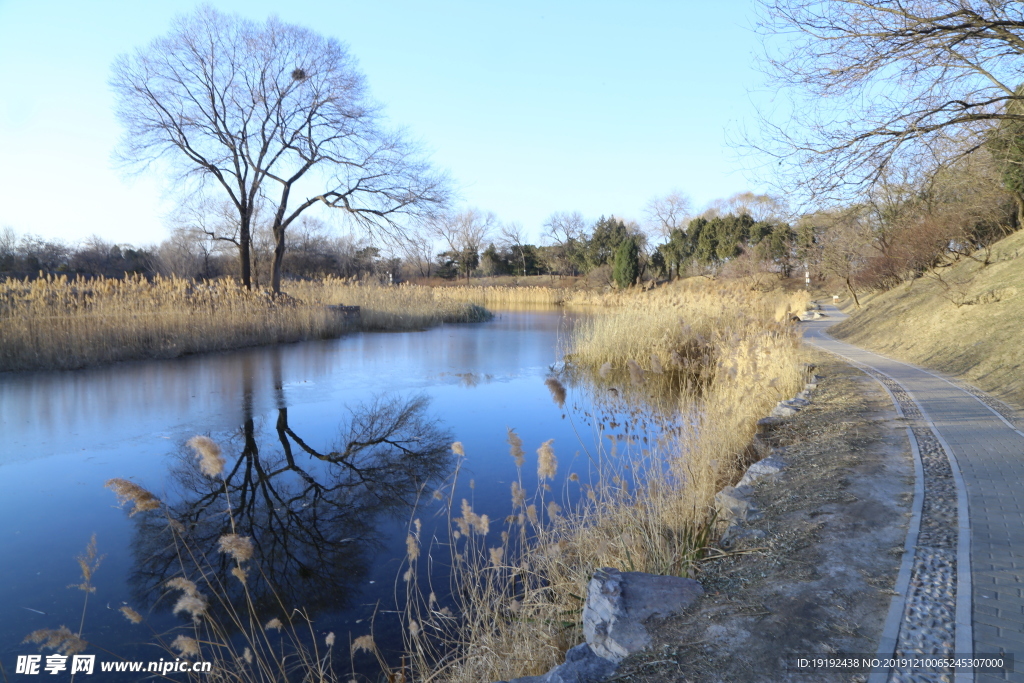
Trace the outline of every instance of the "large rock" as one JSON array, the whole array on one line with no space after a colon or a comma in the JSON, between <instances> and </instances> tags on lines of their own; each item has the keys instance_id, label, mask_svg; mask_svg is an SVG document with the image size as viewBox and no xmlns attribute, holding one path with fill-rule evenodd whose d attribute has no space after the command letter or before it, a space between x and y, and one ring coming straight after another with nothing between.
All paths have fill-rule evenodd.
<instances>
[{"instance_id":1,"label":"large rock","mask_svg":"<svg viewBox=\"0 0 1024 683\"><path fill-rule=\"evenodd\" d=\"M717 522L721 527L740 522L757 520L761 515L760 511L750 498L752 491L752 487L746 486L726 487L717 493L714 500Z\"/></svg>"},{"instance_id":2,"label":"large rock","mask_svg":"<svg viewBox=\"0 0 1024 683\"><path fill-rule=\"evenodd\" d=\"M771 417L780 418L791 417L795 415L799 412L800 408L787 405L781 401L772 411L770 415Z\"/></svg>"},{"instance_id":3,"label":"large rock","mask_svg":"<svg viewBox=\"0 0 1024 683\"><path fill-rule=\"evenodd\" d=\"M617 669L617 663L599 656L595 653L586 642L567 651L564 663L553 668L543 675L512 679L509 683L598 683L609 677Z\"/></svg>"},{"instance_id":4,"label":"large rock","mask_svg":"<svg viewBox=\"0 0 1024 683\"><path fill-rule=\"evenodd\" d=\"M763 479L773 479L777 477L785 467L785 464L779 456L773 455L752 464L746 471L740 481L736 484L736 488L751 486Z\"/></svg>"},{"instance_id":5,"label":"large rock","mask_svg":"<svg viewBox=\"0 0 1024 683\"><path fill-rule=\"evenodd\" d=\"M597 570L588 587L588 594L583 613L583 628L586 641L596 655L616 663L627 656L650 645L651 639L644 624L646 620L654 616L665 617L683 612L704 592L698 581L685 578L653 575L636 572L624 572L611 568Z\"/></svg>"},{"instance_id":6,"label":"large rock","mask_svg":"<svg viewBox=\"0 0 1024 683\"><path fill-rule=\"evenodd\" d=\"M782 420L776 417L765 417L757 421L756 426L756 433L760 435L765 435L775 431L777 427L784 423Z\"/></svg>"}]
</instances>

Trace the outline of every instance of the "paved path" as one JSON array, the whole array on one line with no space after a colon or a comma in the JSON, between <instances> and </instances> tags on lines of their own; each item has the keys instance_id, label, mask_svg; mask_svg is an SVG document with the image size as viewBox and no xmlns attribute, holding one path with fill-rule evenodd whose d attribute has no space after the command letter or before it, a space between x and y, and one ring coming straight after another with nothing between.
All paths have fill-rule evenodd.
<instances>
[{"instance_id":1,"label":"paved path","mask_svg":"<svg viewBox=\"0 0 1024 683\"><path fill-rule=\"evenodd\" d=\"M1008 422L970 393L935 374L827 337L824 329L844 316L832 307L824 307L829 319L806 324L805 341L874 369L898 382L913 398L936 431L951 458L960 496L960 509L968 512L960 520L960 561L958 565L956 654L1006 653L1015 655L1015 672L997 674L977 673L972 680L984 682L1008 680L1024 682L1024 436L1021 424ZM957 681L972 681L969 672L957 671ZM1011 420L1016 417L1005 409L1001 411ZM964 590L964 582L970 583L970 590Z\"/></svg>"}]
</instances>

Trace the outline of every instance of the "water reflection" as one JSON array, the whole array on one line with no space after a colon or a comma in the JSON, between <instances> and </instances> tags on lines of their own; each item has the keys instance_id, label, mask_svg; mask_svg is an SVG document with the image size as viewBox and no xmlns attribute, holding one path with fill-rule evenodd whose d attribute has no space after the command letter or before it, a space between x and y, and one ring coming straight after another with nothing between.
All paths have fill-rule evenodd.
<instances>
[{"instance_id":1,"label":"water reflection","mask_svg":"<svg viewBox=\"0 0 1024 683\"><path fill-rule=\"evenodd\" d=\"M406 514L424 486L449 472L451 434L429 413L430 401L424 396L382 396L346 409L336 441L323 451L306 442L289 424L288 409L281 398L272 430L263 430L254 415L250 392L244 392L243 423L224 451L239 453L225 468L222 480L204 477L195 458L183 448L170 472L169 520L156 513L138 516L133 545L135 567L131 580L136 599L143 604L167 607L164 584L173 576L197 574L195 562L185 558L202 556L229 597L241 597L241 583L230 573L235 564L216 550L218 538L230 532L252 537L255 552L247 580L248 593L263 616L302 606L310 613L345 608L354 596L383 540L379 532L381 519Z\"/></svg>"}]
</instances>

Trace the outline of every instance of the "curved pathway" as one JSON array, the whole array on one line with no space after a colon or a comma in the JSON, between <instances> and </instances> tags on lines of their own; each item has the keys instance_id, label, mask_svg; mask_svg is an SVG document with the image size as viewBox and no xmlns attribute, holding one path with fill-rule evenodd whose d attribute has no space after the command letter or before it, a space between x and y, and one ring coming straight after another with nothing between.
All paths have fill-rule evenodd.
<instances>
[{"instance_id":1,"label":"curved pathway","mask_svg":"<svg viewBox=\"0 0 1024 683\"><path fill-rule=\"evenodd\" d=\"M905 649L915 606L915 591L939 605L939 615L930 621L941 631L944 623L955 641L936 651L959 655L1008 654L1024 659L1024 426L1011 410L976 389L919 368L831 339L824 330L846 316L833 307L825 306L826 319L805 323L806 342L845 358L870 371L893 396L898 412L907 418L919 475L918 492L902 574L896 585L899 590L879 654L884 654L890 644L898 654ZM956 682L1024 681L1024 661L1014 662L1016 671L995 673L956 669ZM877 672L871 680L916 681L954 680L952 672L923 671L907 673L895 671ZM948 597L929 587L921 572L943 573L951 588ZM928 528L937 521L949 532L945 542ZM942 617L943 601L948 598L948 617Z\"/></svg>"}]
</instances>

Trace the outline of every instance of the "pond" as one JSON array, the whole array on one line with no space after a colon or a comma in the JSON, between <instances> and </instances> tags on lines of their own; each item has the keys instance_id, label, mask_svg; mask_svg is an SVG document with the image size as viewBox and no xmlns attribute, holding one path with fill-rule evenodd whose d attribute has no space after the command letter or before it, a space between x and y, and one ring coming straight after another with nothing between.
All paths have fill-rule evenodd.
<instances>
[{"instance_id":1,"label":"pond","mask_svg":"<svg viewBox=\"0 0 1024 683\"><path fill-rule=\"evenodd\" d=\"M568 470L585 470L605 443L615 444L628 420L594 404L593 389L569 386L563 403L547 383L578 314L556 311L502 311L489 323L444 326L423 332L360 334L338 339L165 360L136 362L74 372L0 375L0 662L11 673L18 655L38 652L20 641L32 630L66 625L76 631L83 612L83 593L67 586L81 581L75 560L94 534L103 560L94 577L82 634L87 640L128 659L155 660L162 656L146 627L129 624L117 610L124 604L139 610L158 633L185 622L170 612L175 599L163 585L182 569L164 517L150 512L130 517L103 483L112 478L133 480L167 502L173 518L186 527L194 549L205 553L228 587L230 566L216 550L216 540L230 529L229 507L240 534L252 536L261 573L250 572L250 590L271 616L277 601L307 610L319 635L335 632L341 644L368 632L374 612L394 609L396 582L405 553L406 531L413 516L421 516L432 533L445 524L433 495L448 481L458 461L449 444L459 440L466 452L452 498L471 498L477 511L500 521L510 512L509 485L518 475L506 441L509 427L515 429L529 458L522 477L528 491L536 487L536 449L550 438L560 465L556 487L564 487ZM221 444L226 461L223 481L202 476L187 440L200 433ZM378 638L387 641L391 628L383 621L374 627Z\"/></svg>"}]
</instances>

